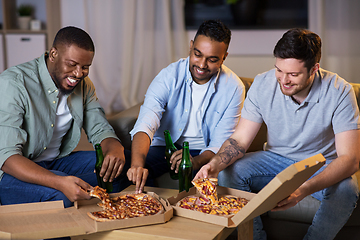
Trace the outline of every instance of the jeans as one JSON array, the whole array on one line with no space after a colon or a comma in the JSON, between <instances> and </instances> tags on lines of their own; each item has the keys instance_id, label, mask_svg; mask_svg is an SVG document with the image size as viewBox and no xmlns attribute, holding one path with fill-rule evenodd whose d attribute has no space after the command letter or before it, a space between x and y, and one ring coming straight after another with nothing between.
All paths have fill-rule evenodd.
<instances>
[{"instance_id":1,"label":"jeans","mask_svg":"<svg viewBox=\"0 0 360 240\"><path fill-rule=\"evenodd\" d=\"M150 146L150 147L149 151L147 155L145 167L149 170L149 175L146 184L148 186L154 186L154 179L166 173L170 170L166 161L165 154L165 146ZM193 157L199 155L200 151L201 150L195 150L191 149L189 154ZM175 146L179 149L181 149L181 146L177 145Z\"/></svg>"},{"instance_id":2,"label":"jeans","mask_svg":"<svg viewBox=\"0 0 360 240\"><path fill-rule=\"evenodd\" d=\"M355 177L349 177L332 186L312 194L313 197L321 201L320 207L316 213L304 239L310 240L329 239L334 239L337 234L347 221L355 207L359 196L359 192L357 182ZM219 185L250 192L258 192L280 172L297 161L289 159L268 151L260 151L258 152L247 153L244 157L231 165L219 173ZM266 234L262 226L260 215L254 219L254 240L261 239L266 239ZM318 170L313 176L321 172L331 161L327 160L325 165Z\"/></svg>"},{"instance_id":3,"label":"jeans","mask_svg":"<svg viewBox=\"0 0 360 240\"><path fill-rule=\"evenodd\" d=\"M24 182L10 175L5 173L0 183L0 201L2 205L49 201L63 200L64 204L64 207L70 207L74 205L62 192L55 189L35 184ZM94 170L96 159L95 151L80 151L71 153L70 155L53 161L44 161L36 163L41 166L60 176L66 176L70 175L78 177L93 186L97 186L97 179ZM130 165L130 155L129 151L125 150L126 164L120 176L113 180L113 192L118 192L124 189L130 185L130 182L127 178L126 173Z\"/></svg>"}]
</instances>

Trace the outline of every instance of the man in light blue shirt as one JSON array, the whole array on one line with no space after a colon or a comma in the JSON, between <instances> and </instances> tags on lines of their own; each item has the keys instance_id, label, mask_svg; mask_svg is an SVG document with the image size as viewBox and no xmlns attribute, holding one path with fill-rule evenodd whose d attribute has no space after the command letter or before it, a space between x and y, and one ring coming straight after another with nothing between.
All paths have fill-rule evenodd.
<instances>
[{"instance_id":1,"label":"man in light blue shirt","mask_svg":"<svg viewBox=\"0 0 360 240\"><path fill-rule=\"evenodd\" d=\"M169 130L173 141L179 146L185 141L189 142L194 170L198 169L216 154L223 142L232 134L239 119L245 93L245 87L236 74L222 64L228 54L227 51L231 36L230 30L221 22L210 20L203 23L198 30L194 39L190 43L190 56L171 64L157 75L147 90L144 103L141 107L138 119L131 132L132 140L131 167L127 173L129 180L136 184L136 191L141 192L149 175L149 179L155 178L170 170L165 160L165 149L164 130ZM178 170L183 150L179 150L171 156L171 168Z\"/></svg>"}]
</instances>

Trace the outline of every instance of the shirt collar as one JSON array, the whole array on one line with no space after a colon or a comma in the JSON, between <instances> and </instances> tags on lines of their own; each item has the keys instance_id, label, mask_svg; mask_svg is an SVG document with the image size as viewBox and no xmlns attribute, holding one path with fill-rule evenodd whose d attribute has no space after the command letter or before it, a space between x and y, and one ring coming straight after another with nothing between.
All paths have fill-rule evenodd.
<instances>
[{"instance_id":1,"label":"shirt collar","mask_svg":"<svg viewBox=\"0 0 360 240\"><path fill-rule=\"evenodd\" d=\"M48 52L45 52L39 59L39 67L40 81L43 85L45 90L48 94L56 93L60 92L59 91L51 77L46 64L46 60L48 56Z\"/></svg>"}]
</instances>

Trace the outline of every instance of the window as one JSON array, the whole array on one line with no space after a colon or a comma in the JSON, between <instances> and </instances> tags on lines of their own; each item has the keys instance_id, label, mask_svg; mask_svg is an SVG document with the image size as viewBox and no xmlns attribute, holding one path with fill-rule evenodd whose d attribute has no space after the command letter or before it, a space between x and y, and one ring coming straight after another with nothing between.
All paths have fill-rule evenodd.
<instances>
[{"instance_id":1,"label":"window","mask_svg":"<svg viewBox=\"0 0 360 240\"><path fill-rule=\"evenodd\" d=\"M284 0L185 0L185 17L186 27L188 30L195 29L205 20L212 19L218 19L225 23L230 29L287 29L295 27L308 28L308 4L307 0L298 0L294 1Z\"/></svg>"}]
</instances>

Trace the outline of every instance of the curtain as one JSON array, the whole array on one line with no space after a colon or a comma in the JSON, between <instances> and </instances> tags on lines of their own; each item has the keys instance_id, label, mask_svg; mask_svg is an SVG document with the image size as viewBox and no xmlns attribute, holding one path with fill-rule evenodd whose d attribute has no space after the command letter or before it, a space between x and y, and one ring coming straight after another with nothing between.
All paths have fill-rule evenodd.
<instances>
[{"instance_id":1,"label":"curtain","mask_svg":"<svg viewBox=\"0 0 360 240\"><path fill-rule=\"evenodd\" d=\"M358 76L358 69L360 66L360 49L359 45L360 39L360 16L359 12L360 8L360 1L348 0L309 0L310 30L317 32L322 39L323 46L322 49L322 53L321 67L333 72L337 73L342 77L349 82L353 82L360 83L360 79Z\"/></svg>"},{"instance_id":2,"label":"curtain","mask_svg":"<svg viewBox=\"0 0 360 240\"><path fill-rule=\"evenodd\" d=\"M62 26L77 26L88 32L94 41L95 47L95 56L91 67L89 76L95 85L99 100L107 114L115 113L132 106L143 101L146 90L153 79L159 72L163 68L182 57L187 57L189 45L185 29L184 10L184 0L108 0L104 1L94 0L61 0L61 12Z\"/></svg>"}]
</instances>

